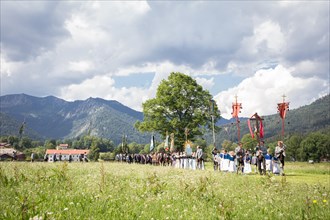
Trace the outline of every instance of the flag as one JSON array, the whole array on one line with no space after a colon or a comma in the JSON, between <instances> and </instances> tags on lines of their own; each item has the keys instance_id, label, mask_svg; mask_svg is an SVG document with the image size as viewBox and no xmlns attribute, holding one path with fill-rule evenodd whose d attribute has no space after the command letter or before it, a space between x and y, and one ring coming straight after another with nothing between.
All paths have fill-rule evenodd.
<instances>
[{"instance_id":1,"label":"flag","mask_svg":"<svg viewBox=\"0 0 330 220\"><path fill-rule=\"evenodd\" d=\"M249 118L247 122L248 123L248 127L252 138L254 138L254 132L252 132L251 123Z\"/></svg>"},{"instance_id":2,"label":"flag","mask_svg":"<svg viewBox=\"0 0 330 220\"><path fill-rule=\"evenodd\" d=\"M155 147L154 144L155 146L154 135L152 135L151 140L150 149L150 153L154 148Z\"/></svg>"},{"instance_id":3,"label":"flag","mask_svg":"<svg viewBox=\"0 0 330 220\"><path fill-rule=\"evenodd\" d=\"M165 148L168 148L169 146L169 135L166 135L165 142Z\"/></svg>"},{"instance_id":4,"label":"flag","mask_svg":"<svg viewBox=\"0 0 330 220\"><path fill-rule=\"evenodd\" d=\"M235 102L237 103L232 103L232 113L231 113L233 118L238 118L238 113L239 115L241 108L242 110L242 104L240 103Z\"/></svg>"},{"instance_id":5,"label":"flag","mask_svg":"<svg viewBox=\"0 0 330 220\"><path fill-rule=\"evenodd\" d=\"M286 113L289 107L289 103L287 102L288 103L282 102L284 103L278 103L278 111L281 118L284 119L286 117Z\"/></svg>"},{"instance_id":6,"label":"flag","mask_svg":"<svg viewBox=\"0 0 330 220\"><path fill-rule=\"evenodd\" d=\"M262 120L260 120L259 129L260 134L260 138L263 138L264 136L264 127L262 123Z\"/></svg>"},{"instance_id":7,"label":"flag","mask_svg":"<svg viewBox=\"0 0 330 220\"><path fill-rule=\"evenodd\" d=\"M170 147L170 151L173 152L174 150L174 133L171 133L170 137L171 139Z\"/></svg>"}]
</instances>

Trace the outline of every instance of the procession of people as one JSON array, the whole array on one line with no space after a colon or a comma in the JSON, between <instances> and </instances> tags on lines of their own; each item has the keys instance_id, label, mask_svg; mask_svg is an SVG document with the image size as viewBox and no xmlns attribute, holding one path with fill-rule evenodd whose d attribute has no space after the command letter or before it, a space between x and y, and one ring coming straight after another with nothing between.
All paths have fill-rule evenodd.
<instances>
[{"instance_id":1,"label":"procession of people","mask_svg":"<svg viewBox=\"0 0 330 220\"><path fill-rule=\"evenodd\" d=\"M274 155L271 154L271 149L264 147L264 141L260 141L257 145L252 155L250 151L243 148L243 144L239 143L238 147L233 151L227 152L227 150L223 150L216 153L212 152L214 164L214 170L217 170L225 172L235 172L238 174L258 173L261 175L271 174L278 175L284 175L284 164L285 150L285 146L282 141L278 141L278 145L275 149ZM254 167L254 172L252 168L252 167Z\"/></svg>"},{"instance_id":2,"label":"procession of people","mask_svg":"<svg viewBox=\"0 0 330 220\"><path fill-rule=\"evenodd\" d=\"M235 151L228 151L225 149L221 150L213 149L212 152L213 169L216 171L240 174L244 174L257 173L261 175L268 175L272 174L277 175L284 175L284 170L285 146L282 141L278 141L274 154L265 145L264 141L260 141L257 145L253 152L244 148L243 143L239 142ZM175 152L171 153L167 151L163 152L157 152L149 154L117 154L115 160L121 162L156 165L165 166L170 166L176 168L194 170L204 170L205 168L204 153L201 147L197 146L196 152L193 152L189 144L183 152Z\"/></svg>"},{"instance_id":3,"label":"procession of people","mask_svg":"<svg viewBox=\"0 0 330 220\"><path fill-rule=\"evenodd\" d=\"M204 170L205 168L204 157L204 153L201 147L197 146L197 151L193 153L192 148L188 147L184 152L178 152L170 153L169 151L165 152L156 152L148 154L117 154L114 159L118 162L122 162L142 164L146 164L164 166L171 166L175 168L187 169L194 170Z\"/></svg>"}]
</instances>

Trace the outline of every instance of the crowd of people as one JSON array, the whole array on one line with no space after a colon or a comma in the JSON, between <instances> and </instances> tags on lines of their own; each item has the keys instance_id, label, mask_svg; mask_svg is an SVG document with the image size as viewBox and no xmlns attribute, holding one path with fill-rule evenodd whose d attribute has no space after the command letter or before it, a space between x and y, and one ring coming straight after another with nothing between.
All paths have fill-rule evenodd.
<instances>
[{"instance_id":1,"label":"crowd of people","mask_svg":"<svg viewBox=\"0 0 330 220\"><path fill-rule=\"evenodd\" d=\"M237 148L233 151L222 150L220 151L214 148L212 152L213 166L215 171L230 172L240 174L258 173L261 175L271 174L280 175L284 175L284 168L285 146L282 141L278 141L278 144L275 149L274 156L264 144L264 141L260 141L253 152L250 151L243 148L243 144L239 143ZM196 169L205 170L204 159L204 154L202 148L198 146L196 152L193 152L189 145L184 152L174 152L176 153L163 152L148 154L117 154L115 158L116 161L121 162L167 166L171 166L176 168L196 170Z\"/></svg>"},{"instance_id":2,"label":"crowd of people","mask_svg":"<svg viewBox=\"0 0 330 220\"><path fill-rule=\"evenodd\" d=\"M204 161L204 154L202 148L198 146L196 152L193 152L190 146L186 148L185 152L174 152L176 153L163 152L148 154L116 154L115 160L119 162L135 163L144 164L148 164L164 166L171 166L177 168L194 170L198 169L205 170Z\"/></svg>"},{"instance_id":3,"label":"crowd of people","mask_svg":"<svg viewBox=\"0 0 330 220\"><path fill-rule=\"evenodd\" d=\"M264 141L260 141L256 147L254 152L250 152L250 151L243 148L243 144L239 143L238 147L233 151L227 152L227 150L222 150L220 153L216 148L212 151L214 166L214 170L219 170L225 172L233 172L245 174L252 173L252 172L257 173L261 175L271 174L280 175L284 175L284 164L285 150L285 146L282 141L278 141L278 144L275 149L274 156L269 149L264 146Z\"/></svg>"}]
</instances>

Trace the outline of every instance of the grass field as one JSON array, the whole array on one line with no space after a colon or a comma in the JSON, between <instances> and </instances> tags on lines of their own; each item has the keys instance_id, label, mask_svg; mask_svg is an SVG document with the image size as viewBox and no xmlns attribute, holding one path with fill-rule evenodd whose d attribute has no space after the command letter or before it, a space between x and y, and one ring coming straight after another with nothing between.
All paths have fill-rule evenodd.
<instances>
[{"instance_id":1,"label":"grass field","mask_svg":"<svg viewBox=\"0 0 330 220\"><path fill-rule=\"evenodd\" d=\"M278 176L240 175L216 172L212 170L211 164L207 164L206 171L195 171L145 165L110 163L40 163L18 162L0 162L0 219L257 219L329 219L330 213L330 163L317 164L297 163L287 163L286 168L286 177Z\"/></svg>"}]
</instances>

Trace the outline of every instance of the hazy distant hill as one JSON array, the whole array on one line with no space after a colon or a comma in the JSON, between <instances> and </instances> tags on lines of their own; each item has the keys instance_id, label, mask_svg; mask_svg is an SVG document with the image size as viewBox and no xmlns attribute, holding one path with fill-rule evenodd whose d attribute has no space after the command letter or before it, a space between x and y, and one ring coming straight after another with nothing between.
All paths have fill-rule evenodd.
<instances>
[{"instance_id":1,"label":"hazy distant hill","mask_svg":"<svg viewBox=\"0 0 330 220\"><path fill-rule=\"evenodd\" d=\"M19 128L24 120L26 124L25 134L35 139L61 139L78 137L89 133L93 135L110 139L116 144L120 143L123 134L128 134L128 142L149 143L151 135L139 133L134 127L135 121L143 119L143 114L128 107L116 101L109 101L98 98L90 98L86 100L70 102L51 96L42 98L30 96L25 94L19 94L17 95L8 95L0 97L0 135L18 135ZM293 133L306 133L330 126L330 96L328 95L311 104L288 112L286 120L286 134ZM221 131L216 134L216 142L221 144L224 139L233 141L237 141L236 125L231 120L221 119L217 124L222 127ZM264 116L265 138L278 138L281 131L281 122L278 114L268 116ZM241 119L241 136L249 132L247 125L246 118ZM204 136L209 143L212 142L211 134L209 133Z\"/></svg>"}]
</instances>

